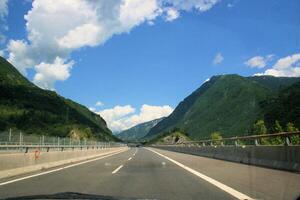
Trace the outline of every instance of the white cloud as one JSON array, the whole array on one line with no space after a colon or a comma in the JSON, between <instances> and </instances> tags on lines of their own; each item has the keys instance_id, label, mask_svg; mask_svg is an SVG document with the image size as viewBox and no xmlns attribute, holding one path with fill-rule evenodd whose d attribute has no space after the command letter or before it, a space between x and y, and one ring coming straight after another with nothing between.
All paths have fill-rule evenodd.
<instances>
[{"instance_id":1,"label":"white cloud","mask_svg":"<svg viewBox=\"0 0 300 200\"><path fill-rule=\"evenodd\" d=\"M5 19L8 14L8 0L0 0L0 44L5 42L6 39L5 35L1 32L6 30L8 29L6 25L5 24L6 19L5 21Z\"/></svg>"},{"instance_id":2,"label":"white cloud","mask_svg":"<svg viewBox=\"0 0 300 200\"><path fill-rule=\"evenodd\" d=\"M69 60L71 52L83 47L93 47L102 44L113 36L116 35L129 32L135 27L146 22L151 25L158 16L168 16L164 19L169 21L177 18L181 10L187 11L193 9L203 12L209 9L219 1L217 0L110 0L106 1L100 0L37 0L32 1L32 7L24 17L26 21L27 38L22 40L11 40L8 44L9 61L13 64L25 75L28 68L34 68L42 63L54 63L55 59L58 57L65 61ZM48 85L48 83L43 84L42 81L49 81L49 79L40 79L40 85ZM56 76L53 76L52 85L57 81ZM39 71L40 76L45 71ZM64 64L59 66L64 68Z\"/></svg>"},{"instance_id":3,"label":"white cloud","mask_svg":"<svg viewBox=\"0 0 300 200\"><path fill-rule=\"evenodd\" d=\"M176 9L172 8L167 8L166 11L166 15L165 17L166 21L172 21L176 19L180 16L180 14Z\"/></svg>"},{"instance_id":4,"label":"white cloud","mask_svg":"<svg viewBox=\"0 0 300 200\"><path fill-rule=\"evenodd\" d=\"M7 16L8 12L8 5L7 7L8 0L0 0L0 18L3 18Z\"/></svg>"},{"instance_id":5,"label":"white cloud","mask_svg":"<svg viewBox=\"0 0 300 200\"><path fill-rule=\"evenodd\" d=\"M45 63L43 62L38 65L35 66L36 73L33 80L34 83L43 88L50 89L54 89L54 82L57 80L63 81L67 79L70 75L70 71L74 63L75 62L71 61L67 63L62 59L58 57L53 61L55 62L51 63Z\"/></svg>"},{"instance_id":6,"label":"white cloud","mask_svg":"<svg viewBox=\"0 0 300 200\"><path fill-rule=\"evenodd\" d=\"M97 109L93 107L89 107L89 110L93 112L97 111L95 110Z\"/></svg>"},{"instance_id":7,"label":"white cloud","mask_svg":"<svg viewBox=\"0 0 300 200\"><path fill-rule=\"evenodd\" d=\"M272 60L274 56L275 55L268 55L264 57L262 56L257 56L253 57L245 62L244 64L252 68L264 68L268 63L268 62L272 61Z\"/></svg>"},{"instance_id":8,"label":"white cloud","mask_svg":"<svg viewBox=\"0 0 300 200\"><path fill-rule=\"evenodd\" d=\"M97 45L98 41L97 39L97 35L100 34L101 28L94 24L84 24L81 26L79 26L74 29L69 31L65 36L57 40L58 43L61 47L69 49L74 49L79 48L83 46L93 46Z\"/></svg>"},{"instance_id":9,"label":"white cloud","mask_svg":"<svg viewBox=\"0 0 300 200\"><path fill-rule=\"evenodd\" d=\"M167 3L170 4L175 8L178 10L182 10L189 11L193 9L195 9L201 12L204 12L212 8L215 4L219 2L219 0L159 0L163 2L163 3Z\"/></svg>"},{"instance_id":10,"label":"white cloud","mask_svg":"<svg viewBox=\"0 0 300 200\"><path fill-rule=\"evenodd\" d=\"M100 101L98 101L95 103L96 104L94 105L99 107L104 105L104 103Z\"/></svg>"},{"instance_id":11,"label":"white cloud","mask_svg":"<svg viewBox=\"0 0 300 200\"><path fill-rule=\"evenodd\" d=\"M279 59L272 67L272 68L266 70L265 72L256 74L254 74L258 76L261 75L270 75L280 77L299 77L300 75L300 53L296 54L295 54Z\"/></svg>"},{"instance_id":12,"label":"white cloud","mask_svg":"<svg viewBox=\"0 0 300 200\"><path fill-rule=\"evenodd\" d=\"M218 53L215 57L213 61L213 64L216 65L220 64L224 59L224 58L221 53Z\"/></svg>"},{"instance_id":13,"label":"white cloud","mask_svg":"<svg viewBox=\"0 0 300 200\"><path fill-rule=\"evenodd\" d=\"M21 40L10 40L8 44L7 48L9 52L9 61L14 64L22 74L26 75L26 69L32 67L30 66L34 65L34 61L29 57L32 57L27 54L31 53L28 51L28 45L25 41Z\"/></svg>"},{"instance_id":14,"label":"white cloud","mask_svg":"<svg viewBox=\"0 0 300 200\"><path fill-rule=\"evenodd\" d=\"M143 104L139 112L140 113L136 113L134 108L130 105L122 106L115 106L114 108L110 109L106 109L99 112L97 113L104 118L107 123L109 128L114 132L119 132L123 130L125 130L143 122L151 121L151 120L167 116L173 111L173 110L174 109L167 105L161 106L153 106L145 104Z\"/></svg>"},{"instance_id":15,"label":"white cloud","mask_svg":"<svg viewBox=\"0 0 300 200\"><path fill-rule=\"evenodd\" d=\"M154 20L157 16L161 14L161 10L156 0L126 0L120 5L119 20L122 28L122 32L127 32L135 26L136 26L146 21L150 21Z\"/></svg>"},{"instance_id":16,"label":"white cloud","mask_svg":"<svg viewBox=\"0 0 300 200\"><path fill-rule=\"evenodd\" d=\"M113 130L111 131L119 131L124 129L124 125L120 122L123 118L124 117L135 112L135 108L134 108L130 105L120 106L118 105L113 108L109 109L106 109L98 112L99 115L104 118L107 123L109 128Z\"/></svg>"}]
</instances>

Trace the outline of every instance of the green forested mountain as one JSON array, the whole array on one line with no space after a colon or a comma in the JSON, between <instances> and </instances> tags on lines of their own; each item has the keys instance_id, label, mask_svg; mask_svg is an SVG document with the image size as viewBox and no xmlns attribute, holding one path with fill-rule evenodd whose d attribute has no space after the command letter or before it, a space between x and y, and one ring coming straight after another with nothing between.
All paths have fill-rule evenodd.
<instances>
[{"instance_id":1,"label":"green forested mountain","mask_svg":"<svg viewBox=\"0 0 300 200\"><path fill-rule=\"evenodd\" d=\"M144 138L151 138L169 131L174 128L178 128L189 134L192 139L208 138L212 132L217 131L221 132L225 136L231 136L251 134L252 125L256 120L265 118L266 112L266 107L263 107L264 102L277 96L279 91L297 82L300 78L286 78L282 77L278 78L269 76L244 77L237 75L223 75L219 76L214 76L181 102L179 104L171 115L163 120L150 130Z\"/></svg>"},{"instance_id":2,"label":"green forested mountain","mask_svg":"<svg viewBox=\"0 0 300 200\"><path fill-rule=\"evenodd\" d=\"M297 82L287 87L280 90L277 95L275 95L262 102L262 106L264 113L264 120L266 125L271 132L274 132L274 125L276 121L276 120L283 126L290 122L294 124L297 128L300 128L300 82Z\"/></svg>"},{"instance_id":3,"label":"green forested mountain","mask_svg":"<svg viewBox=\"0 0 300 200\"><path fill-rule=\"evenodd\" d=\"M71 132L76 133L77 137L95 138L103 140L116 140L117 138L112 135L111 131L107 128L106 123L100 116L90 111L85 107L73 101L60 96L56 92L40 89L25 78L8 62L4 58L0 57L0 132L11 128L21 130L29 134L40 134L64 137L70 135Z\"/></svg>"},{"instance_id":4,"label":"green forested mountain","mask_svg":"<svg viewBox=\"0 0 300 200\"><path fill-rule=\"evenodd\" d=\"M149 130L162 120L165 118L160 118L158 119L153 120L143 123L139 124L131 128L121 132L117 135L117 137L125 141L136 141L142 138L146 135L148 134Z\"/></svg>"}]
</instances>

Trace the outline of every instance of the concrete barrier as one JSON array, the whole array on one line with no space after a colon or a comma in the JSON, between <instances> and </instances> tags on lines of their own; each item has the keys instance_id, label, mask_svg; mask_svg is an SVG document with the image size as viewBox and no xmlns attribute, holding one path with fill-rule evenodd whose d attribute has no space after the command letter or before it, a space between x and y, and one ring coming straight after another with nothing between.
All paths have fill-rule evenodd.
<instances>
[{"instance_id":1,"label":"concrete barrier","mask_svg":"<svg viewBox=\"0 0 300 200\"><path fill-rule=\"evenodd\" d=\"M97 157L102 156L116 152L127 149L127 147L113 147L115 148L98 149L82 150L78 150L43 152L44 151L39 152L35 152L35 151L27 153L16 153L0 154L0 179L18 175L22 174L36 171L67 164L81 161Z\"/></svg>"},{"instance_id":2,"label":"concrete barrier","mask_svg":"<svg viewBox=\"0 0 300 200\"><path fill-rule=\"evenodd\" d=\"M189 146L174 146L160 145L158 146L153 146L156 148L190 154L207 157L230 161L247 164L260 166L277 169L283 170L294 171L300 172L300 146Z\"/></svg>"}]
</instances>

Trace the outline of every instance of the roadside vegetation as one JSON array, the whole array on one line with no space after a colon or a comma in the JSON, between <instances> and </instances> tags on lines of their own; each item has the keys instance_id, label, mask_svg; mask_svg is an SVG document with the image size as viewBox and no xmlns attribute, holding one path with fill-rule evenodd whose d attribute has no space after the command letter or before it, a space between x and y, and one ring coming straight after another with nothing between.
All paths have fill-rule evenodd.
<instances>
[{"instance_id":1,"label":"roadside vegetation","mask_svg":"<svg viewBox=\"0 0 300 200\"><path fill-rule=\"evenodd\" d=\"M179 144L183 142L191 141L188 134L184 131L179 129L180 128L175 128L171 130L171 131L163 133L163 134L156 137L148 141L146 144Z\"/></svg>"}]
</instances>

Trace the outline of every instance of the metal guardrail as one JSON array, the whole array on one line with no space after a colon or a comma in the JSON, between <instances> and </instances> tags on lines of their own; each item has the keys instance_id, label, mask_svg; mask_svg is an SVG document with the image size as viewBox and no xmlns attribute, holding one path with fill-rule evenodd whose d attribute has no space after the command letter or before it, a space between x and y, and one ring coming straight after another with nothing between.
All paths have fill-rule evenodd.
<instances>
[{"instance_id":1,"label":"metal guardrail","mask_svg":"<svg viewBox=\"0 0 300 200\"><path fill-rule=\"evenodd\" d=\"M231 137L219 139L209 139L194 141L189 141L174 143L162 144L165 145L198 145L205 146L208 144L212 146L219 145L223 146L227 146L225 142L233 142L235 146L239 146L239 142L243 141L247 142L248 141L254 141L254 145L257 146L261 145L261 140L266 139L279 138L284 140L284 145L292 145L291 138L291 137L295 136L299 136L300 138L300 131L296 131L298 132L284 132L271 134L257 135Z\"/></svg>"},{"instance_id":2,"label":"metal guardrail","mask_svg":"<svg viewBox=\"0 0 300 200\"><path fill-rule=\"evenodd\" d=\"M9 131L4 132L0 132L0 151L21 151L27 153L31 149L36 149L41 150L50 151L50 149L63 151L66 149L82 149L80 150L87 149L98 149L123 146L126 145L122 143L108 142L101 142L93 140L85 139L76 139L68 137L57 137L53 136L39 135L25 134L20 131L9 129Z\"/></svg>"},{"instance_id":3,"label":"metal guardrail","mask_svg":"<svg viewBox=\"0 0 300 200\"><path fill-rule=\"evenodd\" d=\"M48 144L32 144L34 143L26 144L6 144L2 142L0 145L0 149L3 150L18 150L26 153L29 152L30 149L43 150L44 150L48 152L52 149L63 151L67 149L72 150L78 149L82 150L89 149L103 149L115 147L119 147L126 146L126 144L120 143L106 142L108 143L99 142L92 145L79 144L73 145L68 145Z\"/></svg>"}]
</instances>

